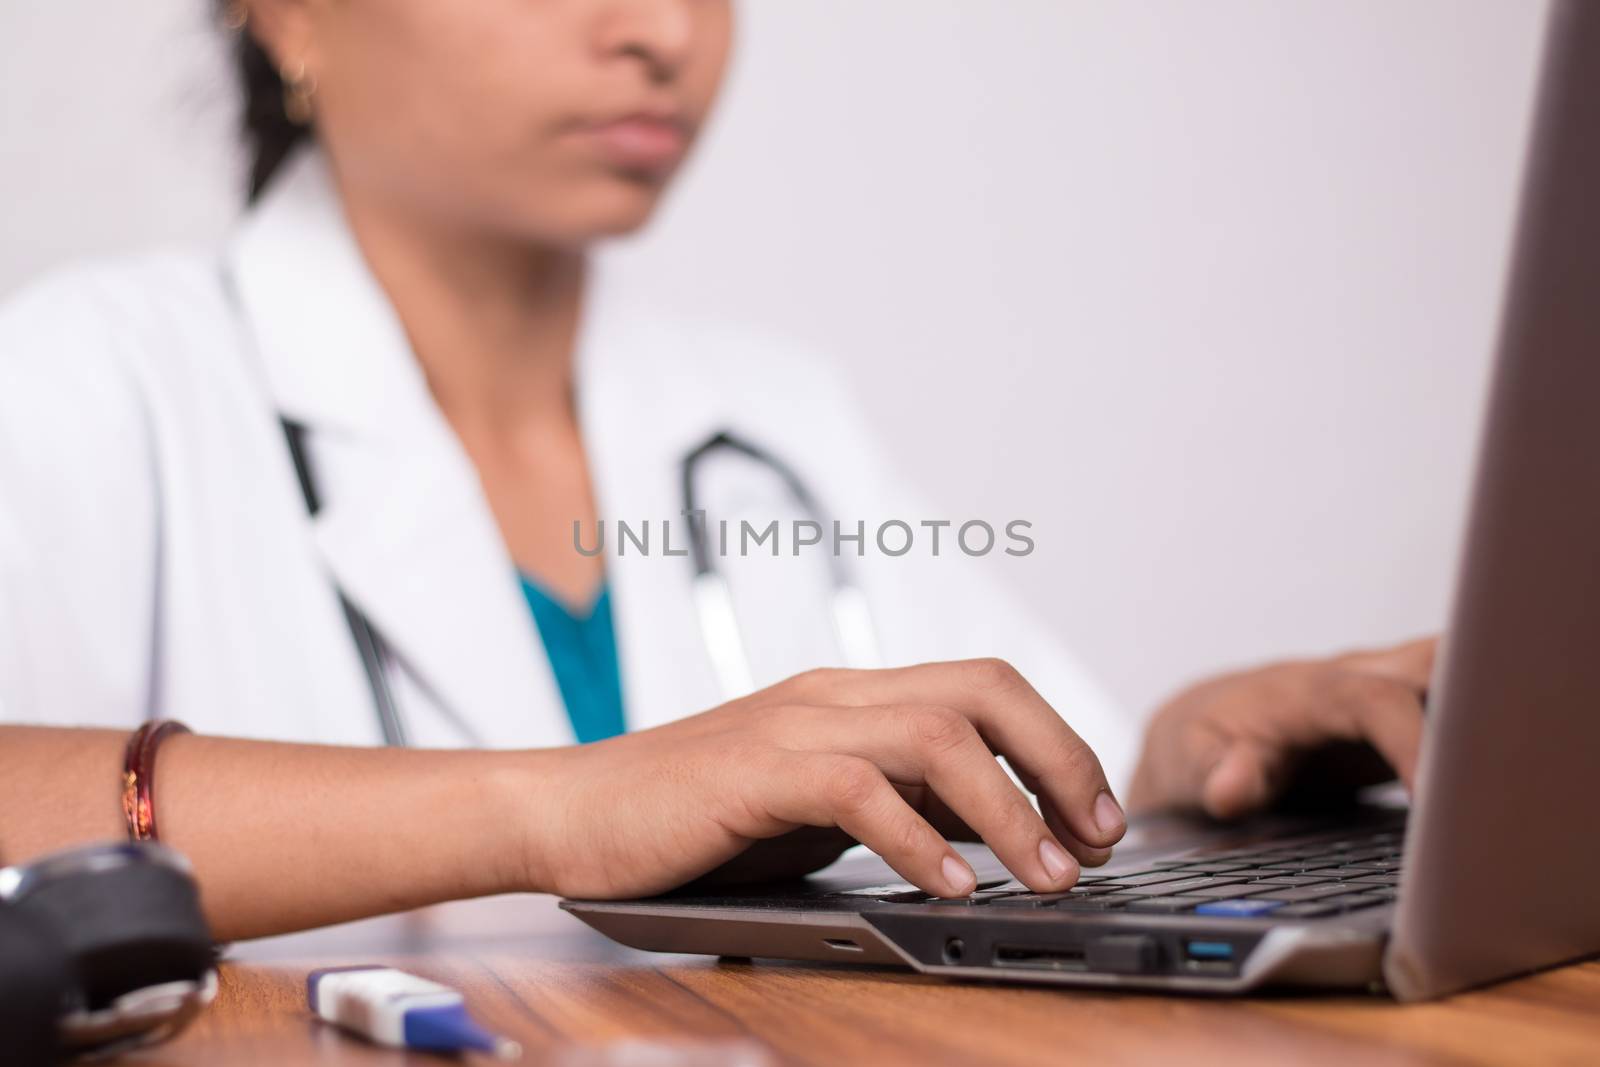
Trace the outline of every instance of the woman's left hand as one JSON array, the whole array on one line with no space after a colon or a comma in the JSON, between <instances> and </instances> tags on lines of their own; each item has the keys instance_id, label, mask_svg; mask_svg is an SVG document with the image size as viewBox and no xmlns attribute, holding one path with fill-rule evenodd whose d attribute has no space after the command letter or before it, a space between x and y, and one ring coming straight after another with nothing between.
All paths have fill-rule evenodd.
<instances>
[{"instance_id":1,"label":"woman's left hand","mask_svg":"<svg viewBox=\"0 0 1600 1067\"><path fill-rule=\"evenodd\" d=\"M1432 637L1380 651L1354 653L1330 659L1284 663L1216 678L1184 691L1157 712L1147 728L1144 747L1127 800L1132 811L1200 810L1215 818L1235 818L1266 810L1282 797L1309 756L1332 743L1363 742L1371 746L1410 789L1423 729L1423 709L1437 643ZM1370 784L1370 772L1348 781L1341 785Z\"/></svg>"}]
</instances>

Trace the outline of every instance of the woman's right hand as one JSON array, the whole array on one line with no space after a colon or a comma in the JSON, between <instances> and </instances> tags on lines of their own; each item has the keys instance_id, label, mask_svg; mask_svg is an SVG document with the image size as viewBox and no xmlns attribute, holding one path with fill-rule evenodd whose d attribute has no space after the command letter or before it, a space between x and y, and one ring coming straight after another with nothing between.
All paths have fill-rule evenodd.
<instances>
[{"instance_id":1,"label":"woman's right hand","mask_svg":"<svg viewBox=\"0 0 1600 1067\"><path fill-rule=\"evenodd\" d=\"M540 804L529 811L526 845L529 885L566 896L592 899L649 896L701 877L761 841L804 827L837 827L878 854L905 879L934 896L962 897L975 888L976 876L946 838L982 839L1018 879L1036 892L1062 891L1076 882L1080 864L1103 863L1127 826L1095 755L1015 669L992 658L873 671L815 670L686 720L585 746L542 753ZM1041 804L1038 810L996 760L1003 755Z\"/></svg>"}]
</instances>

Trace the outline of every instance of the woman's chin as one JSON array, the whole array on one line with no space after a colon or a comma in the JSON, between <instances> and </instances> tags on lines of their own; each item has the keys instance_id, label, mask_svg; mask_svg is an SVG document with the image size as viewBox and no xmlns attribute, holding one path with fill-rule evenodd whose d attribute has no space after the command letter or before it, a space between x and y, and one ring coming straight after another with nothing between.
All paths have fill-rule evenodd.
<instances>
[{"instance_id":1,"label":"woman's chin","mask_svg":"<svg viewBox=\"0 0 1600 1067\"><path fill-rule=\"evenodd\" d=\"M580 247L595 241L633 234L648 224L659 207L663 186L612 180L597 188L585 190L582 194L563 198L560 203L530 202L513 225L530 240L564 247Z\"/></svg>"}]
</instances>

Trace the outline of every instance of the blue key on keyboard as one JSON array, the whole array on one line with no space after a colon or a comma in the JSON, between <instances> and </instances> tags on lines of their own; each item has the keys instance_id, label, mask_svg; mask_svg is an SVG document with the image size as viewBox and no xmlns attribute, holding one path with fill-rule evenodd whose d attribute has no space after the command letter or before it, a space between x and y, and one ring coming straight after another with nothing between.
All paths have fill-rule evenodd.
<instances>
[{"instance_id":1,"label":"blue key on keyboard","mask_svg":"<svg viewBox=\"0 0 1600 1067\"><path fill-rule=\"evenodd\" d=\"M1226 899L1208 902L1199 906L1195 911L1196 915L1231 917L1252 917L1266 914L1282 906L1284 902L1280 901L1251 899Z\"/></svg>"}]
</instances>

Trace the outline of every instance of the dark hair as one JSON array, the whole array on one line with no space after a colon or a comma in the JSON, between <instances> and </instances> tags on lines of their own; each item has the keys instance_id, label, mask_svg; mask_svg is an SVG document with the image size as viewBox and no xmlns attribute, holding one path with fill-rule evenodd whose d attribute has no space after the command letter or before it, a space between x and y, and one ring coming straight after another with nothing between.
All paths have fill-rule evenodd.
<instances>
[{"instance_id":1,"label":"dark hair","mask_svg":"<svg viewBox=\"0 0 1600 1067\"><path fill-rule=\"evenodd\" d=\"M232 32L235 70L242 96L240 127L249 154L248 195L253 202L295 147L310 136L310 128L292 122L285 111L284 84L271 58L246 26ZM217 0L218 11L226 19L234 5L233 0Z\"/></svg>"}]
</instances>

